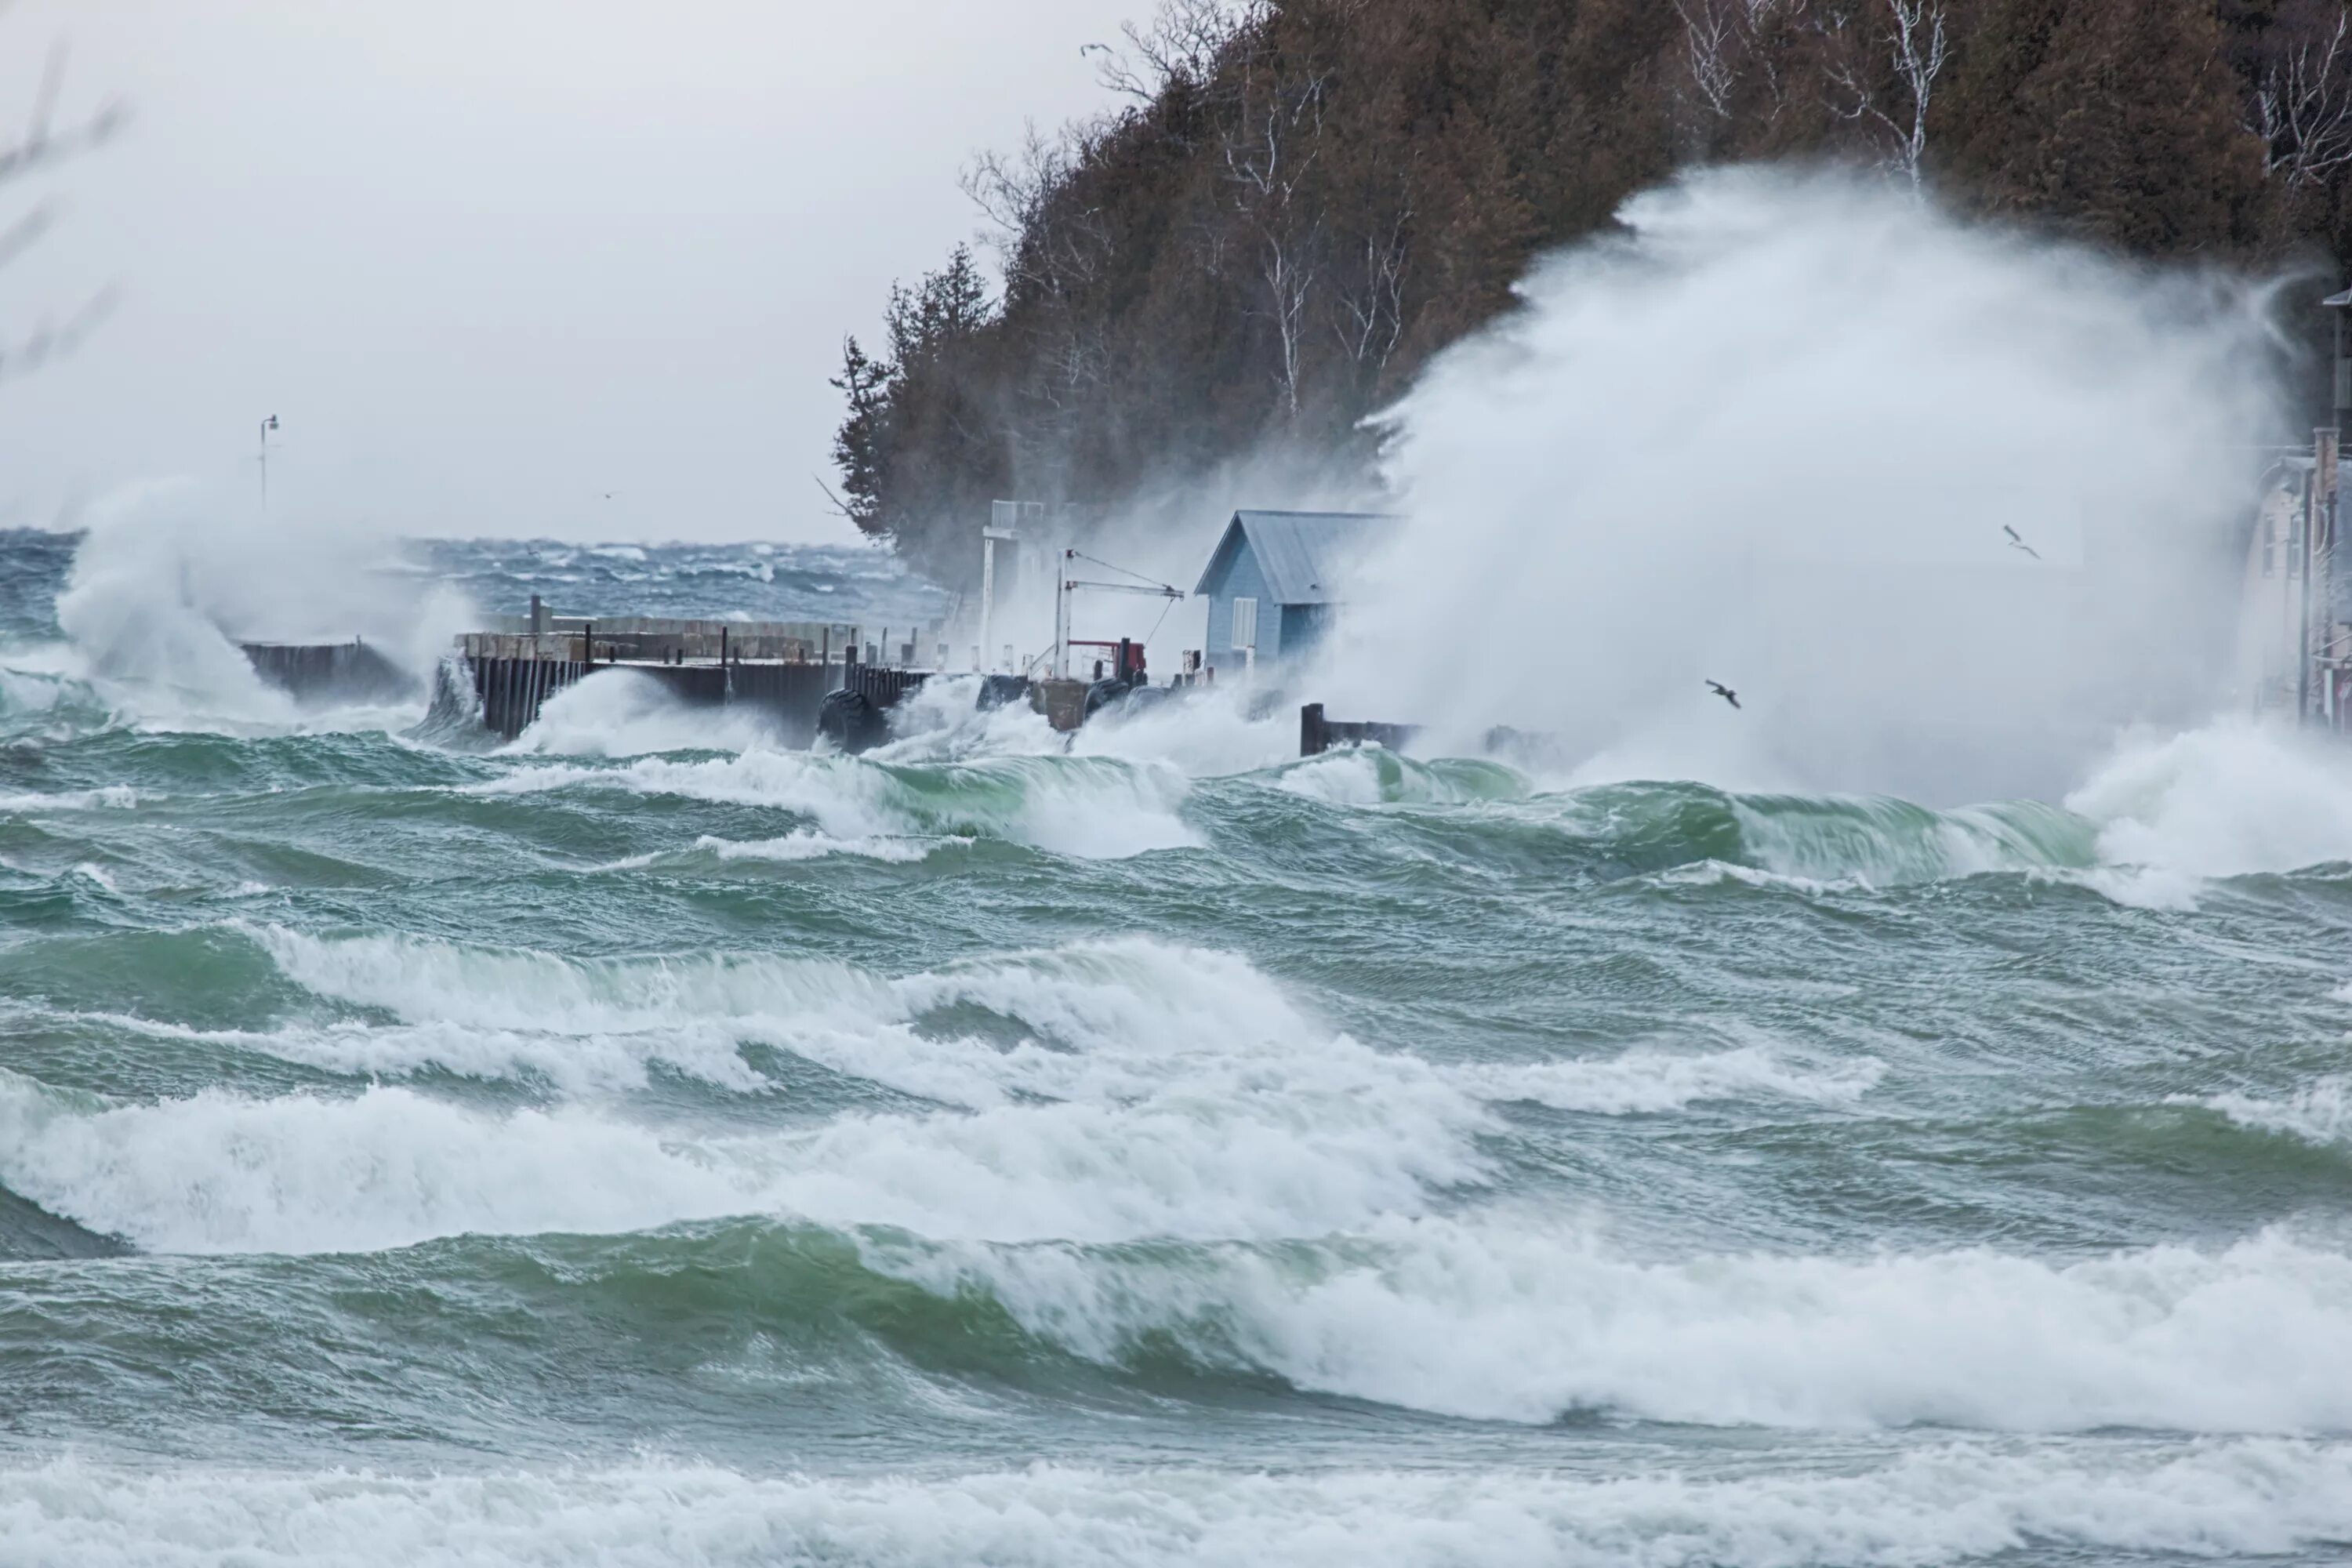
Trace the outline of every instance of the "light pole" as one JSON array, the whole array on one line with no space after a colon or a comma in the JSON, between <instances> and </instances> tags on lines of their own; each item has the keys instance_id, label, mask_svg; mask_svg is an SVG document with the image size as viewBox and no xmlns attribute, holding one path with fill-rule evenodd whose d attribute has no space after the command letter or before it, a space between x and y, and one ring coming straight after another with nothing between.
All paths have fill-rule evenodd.
<instances>
[{"instance_id":1,"label":"light pole","mask_svg":"<svg viewBox=\"0 0 2352 1568\"><path fill-rule=\"evenodd\" d=\"M280 427L278 416L272 415L261 422L259 427L259 466L262 509L266 514L268 504L267 458L268 435Z\"/></svg>"}]
</instances>

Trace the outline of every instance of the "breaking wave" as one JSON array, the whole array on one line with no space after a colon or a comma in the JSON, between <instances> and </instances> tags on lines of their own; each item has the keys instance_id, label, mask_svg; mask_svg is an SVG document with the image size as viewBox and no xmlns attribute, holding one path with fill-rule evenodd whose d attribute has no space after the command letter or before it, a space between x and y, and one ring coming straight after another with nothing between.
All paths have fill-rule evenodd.
<instances>
[{"instance_id":1,"label":"breaking wave","mask_svg":"<svg viewBox=\"0 0 2352 1568\"><path fill-rule=\"evenodd\" d=\"M1003 837L1053 853L1089 858L1120 858L1154 850L1197 847L1202 840L1179 814L1188 791L1184 777L1170 768L1101 759L1007 757L940 766L912 765L804 752L758 750L710 759L645 758L614 768L560 763L521 769L470 788L484 795L526 795L562 790L612 792L775 808L810 818L826 836L846 841L897 837Z\"/></svg>"},{"instance_id":2,"label":"breaking wave","mask_svg":"<svg viewBox=\"0 0 2352 1568\"><path fill-rule=\"evenodd\" d=\"M2243 1439L2162 1453L2126 1447L2100 1459L1982 1442L1941 1444L1867 1466L1715 1478L1664 1472L1612 1480L1517 1472L1343 1468L1287 1474L1154 1468L1120 1470L1057 1465L932 1479L761 1477L707 1465L642 1460L621 1467L416 1476L360 1470L271 1471L199 1467L161 1473L66 1458L0 1471L0 1501L26 1568L158 1560L230 1561L261 1549L364 1565L431 1561L557 1565L592 1560L618 1568L851 1561L891 1568L957 1568L975 1562L1122 1568L1216 1563L1248 1568L1378 1562L1399 1568L1641 1563L1646 1568L1775 1568L1828 1561L1870 1568L1918 1568L2011 1553L2278 1554L2329 1545L2352 1533L2352 1450L2335 1444Z\"/></svg>"}]
</instances>

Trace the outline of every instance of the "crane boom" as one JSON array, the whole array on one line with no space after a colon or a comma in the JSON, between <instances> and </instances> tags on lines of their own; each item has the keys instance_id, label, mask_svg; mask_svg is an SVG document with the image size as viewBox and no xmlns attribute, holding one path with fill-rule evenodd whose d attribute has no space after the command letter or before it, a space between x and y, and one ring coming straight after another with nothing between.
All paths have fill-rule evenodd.
<instances>
[{"instance_id":1,"label":"crane boom","mask_svg":"<svg viewBox=\"0 0 2352 1568\"><path fill-rule=\"evenodd\" d=\"M1167 599L1172 604L1186 598L1185 593L1171 584L1158 584L1110 563L1086 556L1073 549L1065 549L1057 566L1054 659L1054 673L1058 679L1066 675L1070 595L1077 590L1138 594ZM1072 579L1066 576L1067 563L1082 560L1139 579L1133 584Z\"/></svg>"}]
</instances>

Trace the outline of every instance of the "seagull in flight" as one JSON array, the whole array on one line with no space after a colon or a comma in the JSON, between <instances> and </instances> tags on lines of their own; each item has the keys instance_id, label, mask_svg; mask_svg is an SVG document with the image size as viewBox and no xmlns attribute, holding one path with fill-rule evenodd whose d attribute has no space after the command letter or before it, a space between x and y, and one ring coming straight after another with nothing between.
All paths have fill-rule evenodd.
<instances>
[{"instance_id":1,"label":"seagull in flight","mask_svg":"<svg viewBox=\"0 0 2352 1568\"><path fill-rule=\"evenodd\" d=\"M1735 710L1739 710L1741 706L1735 691L1717 682L1709 679L1705 682L1712 693L1720 697Z\"/></svg>"},{"instance_id":2,"label":"seagull in flight","mask_svg":"<svg viewBox=\"0 0 2352 1568\"><path fill-rule=\"evenodd\" d=\"M2023 552L2038 561L2042 559L2034 549L2024 542L2013 527L2004 524L2002 531L2007 535L2011 547Z\"/></svg>"}]
</instances>

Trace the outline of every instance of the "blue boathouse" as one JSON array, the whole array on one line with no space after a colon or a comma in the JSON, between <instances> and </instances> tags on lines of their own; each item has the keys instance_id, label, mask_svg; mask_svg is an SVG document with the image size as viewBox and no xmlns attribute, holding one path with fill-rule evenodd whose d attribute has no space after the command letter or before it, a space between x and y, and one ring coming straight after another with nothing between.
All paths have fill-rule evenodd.
<instances>
[{"instance_id":1,"label":"blue boathouse","mask_svg":"<svg viewBox=\"0 0 2352 1568\"><path fill-rule=\"evenodd\" d=\"M1296 661L1313 649L1328 630L1349 571L1394 526L1395 519L1383 514L1244 510L1234 512L1193 592L1208 600L1205 663L1232 679L1249 664L1252 648L1261 668Z\"/></svg>"}]
</instances>

